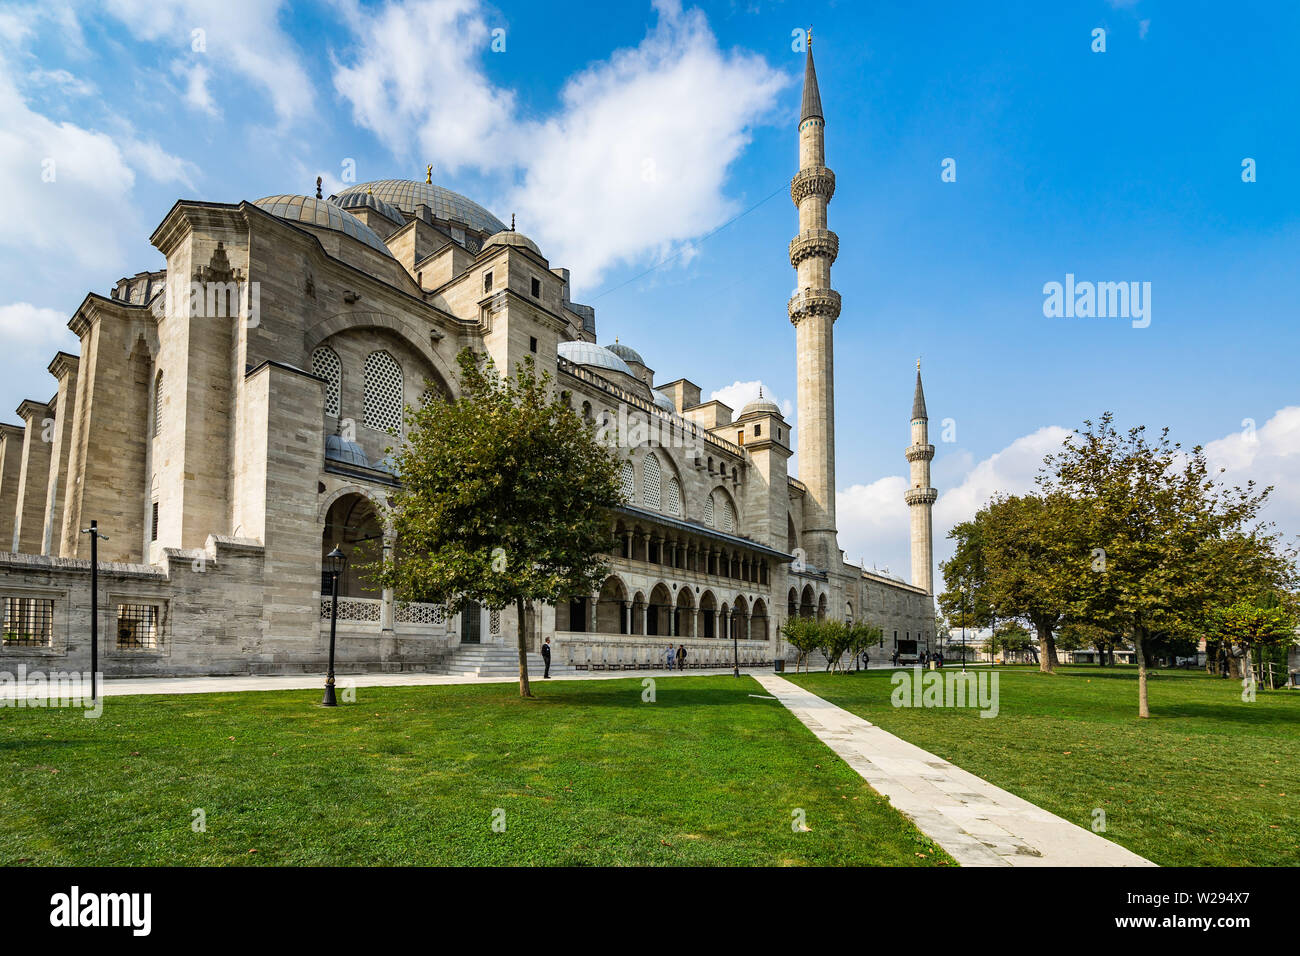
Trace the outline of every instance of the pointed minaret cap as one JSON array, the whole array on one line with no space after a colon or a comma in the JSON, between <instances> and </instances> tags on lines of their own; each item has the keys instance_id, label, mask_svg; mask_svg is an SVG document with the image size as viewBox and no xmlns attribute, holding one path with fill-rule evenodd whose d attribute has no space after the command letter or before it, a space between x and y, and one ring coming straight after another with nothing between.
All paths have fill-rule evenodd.
<instances>
[{"instance_id":1,"label":"pointed minaret cap","mask_svg":"<svg viewBox=\"0 0 1300 956\"><path fill-rule=\"evenodd\" d=\"M928 418L922 384L920 368L920 361L918 358L917 365L917 372L916 383L912 411L911 420L928 420Z\"/></svg>"},{"instance_id":2,"label":"pointed minaret cap","mask_svg":"<svg viewBox=\"0 0 1300 956\"><path fill-rule=\"evenodd\" d=\"M812 52L812 28L809 27L807 37L807 49L800 124L812 117L824 119Z\"/></svg>"}]
</instances>

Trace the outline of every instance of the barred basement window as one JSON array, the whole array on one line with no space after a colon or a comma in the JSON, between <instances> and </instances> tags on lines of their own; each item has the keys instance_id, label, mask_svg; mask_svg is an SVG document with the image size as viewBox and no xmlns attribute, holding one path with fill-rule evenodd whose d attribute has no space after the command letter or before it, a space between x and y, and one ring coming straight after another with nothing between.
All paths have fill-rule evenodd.
<instances>
[{"instance_id":1,"label":"barred basement window","mask_svg":"<svg viewBox=\"0 0 1300 956\"><path fill-rule=\"evenodd\" d=\"M661 508L661 469L656 456L652 453L646 456L643 466L642 495L643 503L655 509Z\"/></svg>"},{"instance_id":2,"label":"barred basement window","mask_svg":"<svg viewBox=\"0 0 1300 956\"><path fill-rule=\"evenodd\" d=\"M394 431L400 428L402 416L403 381L401 367L387 351L374 351L368 356L364 365L364 421L367 426L385 431Z\"/></svg>"},{"instance_id":3,"label":"barred basement window","mask_svg":"<svg viewBox=\"0 0 1300 956\"><path fill-rule=\"evenodd\" d=\"M337 354L330 347L322 346L314 351L312 357L312 369L314 374L325 379L325 413L336 418L340 415L341 370L341 363Z\"/></svg>"},{"instance_id":4,"label":"barred basement window","mask_svg":"<svg viewBox=\"0 0 1300 956\"><path fill-rule=\"evenodd\" d=\"M622 492L626 500L630 501L634 500L635 492L635 486L634 469L631 462L624 462L621 471L621 480Z\"/></svg>"},{"instance_id":5,"label":"barred basement window","mask_svg":"<svg viewBox=\"0 0 1300 956\"><path fill-rule=\"evenodd\" d=\"M156 650L158 643L158 625L159 609L157 605L135 604L117 604L117 650Z\"/></svg>"},{"instance_id":6,"label":"barred basement window","mask_svg":"<svg viewBox=\"0 0 1300 956\"><path fill-rule=\"evenodd\" d=\"M18 597L4 597L3 647L49 647L52 643L53 599Z\"/></svg>"},{"instance_id":7,"label":"barred basement window","mask_svg":"<svg viewBox=\"0 0 1300 956\"><path fill-rule=\"evenodd\" d=\"M675 516L680 516L681 512L681 494L679 480L675 477L670 477L666 487L665 504L664 509L666 513Z\"/></svg>"},{"instance_id":8,"label":"barred basement window","mask_svg":"<svg viewBox=\"0 0 1300 956\"><path fill-rule=\"evenodd\" d=\"M158 537L159 517L159 502L153 501L151 507L151 542L157 541Z\"/></svg>"},{"instance_id":9,"label":"barred basement window","mask_svg":"<svg viewBox=\"0 0 1300 956\"><path fill-rule=\"evenodd\" d=\"M486 271L483 276L483 292L491 292L493 285L493 273L490 271Z\"/></svg>"}]
</instances>

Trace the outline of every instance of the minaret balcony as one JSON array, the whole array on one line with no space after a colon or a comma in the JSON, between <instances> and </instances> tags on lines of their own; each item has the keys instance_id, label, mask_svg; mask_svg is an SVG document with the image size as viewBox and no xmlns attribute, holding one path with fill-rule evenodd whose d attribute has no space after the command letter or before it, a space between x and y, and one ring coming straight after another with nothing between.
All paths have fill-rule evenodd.
<instances>
[{"instance_id":1,"label":"minaret balcony","mask_svg":"<svg viewBox=\"0 0 1300 956\"><path fill-rule=\"evenodd\" d=\"M823 229L804 230L789 243L789 254L791 265L797 269L800 262L813 257L827 258L832 264L837 257L839 240L837 234L832 231Z\"/></svg>"},{"instance_id":2,"label":"minaret balcony","mask_svg":"<svg viewBox=\"0 0 1300 956\"><path fill-rule=\"evenodd\" d=\"M832 170L823 166L812 166L800 170L793 178L791 184L791 197L797 207L805 197L812 195L822 196L828 203L834 193L836 180Z\"/></svg>"},{"instance_id":3,"label":"minaret balcony","mask_svg":"<svg viewBox=\"0 0 1300 956\"><path fill-rule=\"evenodd\" d=\"M905 494L905 503L910 506L921 504L926 505L932 505L937 499L937 490L933 488L911 488Z\"/></svg>"},{"instance_id":4,"label":"minaret balcony","mask_svg":"<svg viewBox=\"0 0 1300 956\"><path fill-rule=\"evenodd\" d=\"M934 458L935 452L935 447L931 444L925 445L911 445L906 448L905 452L906 460L909 462L920 460L929 462Z\"/></svg>"},{"instance_id":5,"label":"minaret balcony","mask_svg":"<svg viewBox=\"0 0 1300 956\"><path fill-rule=\"evenodd\" d=\"M797 326L800 320L809 316L828 316L833 320L837 318L841 309L841 295L832 289L807 289L791 297L788 304L788 311L791 322Z\"/></svg>"}]
</instances>

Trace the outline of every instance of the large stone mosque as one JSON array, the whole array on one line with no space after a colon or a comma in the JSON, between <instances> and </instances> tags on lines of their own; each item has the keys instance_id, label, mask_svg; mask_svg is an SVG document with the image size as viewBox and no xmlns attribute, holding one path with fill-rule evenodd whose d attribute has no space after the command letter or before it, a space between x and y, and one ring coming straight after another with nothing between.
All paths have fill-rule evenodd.
<instances>
[{"instance_id":1,"label":"large stone mosque","mask_svg":"<svg viewBox=\"0 0 1300 956\"><path fill-rule=\"evenodd\" d=\"M778 629L793 614L869 621L885 632L877 660L898 651L905 660L930 647L934 632L930 467L927 416L918 365L912 413L908 502L912 517L912 584L844 561L836 530L833 331L842 303L829 278L839 243L826 218L836 179L825 163L823 114L810 48L798 129L799 167L790 187L800 224L788 252L799 281L788 306L797 355L797 419L793 428L775 403L760 396L736 413L686 378L665 381L627 344L597 345L595 309L571 300L569 270L552 266L538 245L476 203L429 181L384 180L350 186L334 196L277 195L251 202L178 201L150 237L167 268L119 280L109 295L88 294L68 323L80 339L80 356L59 352L48 365L58 389L49 401L23 401L18 425L0 425L0 548L0 595L4 600L3 667L88 670L91 608L88 523L98 523L100 668L110 675L285 673L324 670L331 608L323 554L391 547L379 514L399 483L386 454L403 428L403 407L456 394L455 356L466 347L488 354L503 371L531 356L593 423L620 422L622 442L624 503L614 514L618 542L601 591L526 612L531 646L551 635L560 667L629 668L659 664L667 641L686 644L695 664L762 664L787 653ZM343 573L338 606L338 670L444 670L494 644L505 654L515 641L515 611L408 603L369 588L357 561ZM797 437L799 478L786 470Z\"/></svg>"}]
</instances>

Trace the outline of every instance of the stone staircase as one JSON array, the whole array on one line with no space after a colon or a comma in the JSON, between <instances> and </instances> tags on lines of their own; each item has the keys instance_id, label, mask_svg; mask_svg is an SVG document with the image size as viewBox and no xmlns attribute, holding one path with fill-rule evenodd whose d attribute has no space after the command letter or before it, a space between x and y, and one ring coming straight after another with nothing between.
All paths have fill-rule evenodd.
<instances>
[{"instance_id":1,"label":"stone staircase","mask_svg":"<svg viewBox=\"0 0 1300 956\"><path fill-rule=\"evenodd\" d=\"M455 648L450 657L431 669L434 673L445 674L450 676L492 678L503 680L518 679L518 650L514 645L492 644L462 644ZM530 652L527 656L529 679L540 679L545 671L542 655ZM562 661L558 652L553 652L552 678L573 674L574 670Z\"/></svg>"}]
</instances>

